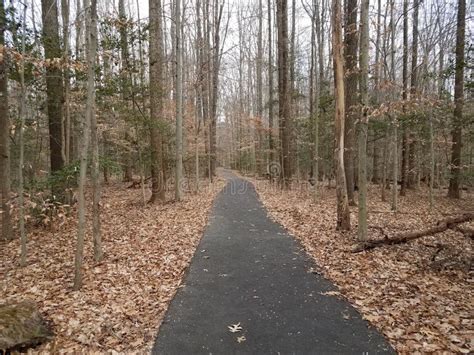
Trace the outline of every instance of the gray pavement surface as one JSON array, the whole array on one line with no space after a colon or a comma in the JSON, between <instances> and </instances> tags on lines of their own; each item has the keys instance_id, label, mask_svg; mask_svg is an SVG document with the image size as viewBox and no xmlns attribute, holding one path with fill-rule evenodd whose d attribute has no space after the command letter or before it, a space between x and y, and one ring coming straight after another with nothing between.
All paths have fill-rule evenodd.
<instances>
[{"instance_id":1,"label":"gray pavement surface","mask_svg":"<svg viewBox=\"0 0 474 355\"><path fill-rule=\"evenodd\" d=\"M157 354L364 354L395 353L383 336L370 326L348 302L335 296L323 294L336 288L331 283L316 272L318 268L305 254L301 247L281 226L270 219L260 201L252 184L227 171L223 174L228 180L227 185L217 198L212 210L209 224L194 256L184 282L172 302L159 331L152 353ZM241 329L233 334L228 327L238 324Z\"/></svg>"}]
</instances>

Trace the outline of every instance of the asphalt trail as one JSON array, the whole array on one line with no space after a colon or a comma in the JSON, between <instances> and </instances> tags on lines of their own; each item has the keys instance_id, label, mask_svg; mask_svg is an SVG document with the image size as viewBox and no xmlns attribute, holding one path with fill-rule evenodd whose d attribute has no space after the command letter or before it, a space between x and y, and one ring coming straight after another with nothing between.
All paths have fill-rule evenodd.
<instances>
[{"instance_id":1,"label":"asphalt trail","mask_svg":"<svg viewBox=\"0 0 474 355\"><path fill-rule=\"evenodd\" d=\"M298 244L280 225L270 220L253 187L249 182L226 172L227 184L214 203L209 224L194 256L182 287L173 300L162 324L153 349L153 354L368 354L395 353L381 334L372 328L348 302L323 293L336 289L331 283L318 274L310 271L318 268L307 256ZM242 331L231 333L228 326L240 323Z\"/></svg>"}]
</instances>

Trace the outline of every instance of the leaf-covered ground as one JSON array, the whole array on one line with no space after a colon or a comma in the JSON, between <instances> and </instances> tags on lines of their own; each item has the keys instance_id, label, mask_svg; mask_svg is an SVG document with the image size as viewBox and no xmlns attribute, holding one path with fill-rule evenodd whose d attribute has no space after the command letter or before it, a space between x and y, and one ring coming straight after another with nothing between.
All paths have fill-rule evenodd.
<instances>
[{"instance_id":1,"label":"leaf-covered ground","mask_svg":"<svg viewBox=\"0 0 474 355\"><path fill-rule=\"evenodd\" d=\"M0 291L3 297L0 303L28 299L37 302L41 312L52 324L57 337L51 342L34 350L36 351L67 353L75 351L92 352L116 351L121 352L139 352L149 350L168 305L179 286L207 222L209 211L215 196L223 186L223 181L218 181L197 195L187 194L182 202L142 207L140 189L128 189L121 183L104 188L102 199L102 221L104 261L98 264L93 261L91 235L87 236L84 265L84 285L81 291L72 292L73 266L77 224L76 212L52 230L39 227L28 230L28 265L24 268L19 268L19 240L3 245L0 263Z\"/></svg>"},{"instance_id":2,"label":"leaf-covered ground","mask_svg":"<svg viewBox=\"0 0 474 355\"><path fill-rule=\"evenodd\" d=\"M272 218L279 222L296 237L321 269L315 271L323 274L337 285L341 296L347 298L360 311L363 316L380 330L400 353L424 353L428 352L469 353L474 351L474 322L472 316L474 305L474 294L472 264L474 243L471 239L451 230L404 244L384 247L354 254L350 251L356 242L357 220L357 207L351 207L352 232L340 233L335 230L336 219L335 189L322 188L318 202L314 203L306 186L282 193L277 187L266 182L256 181L257 190ZM474 210L474 195L466 196L460 201L444 198L446 191L437 192L434 208L430 213L427 191L409 191L406 196L399 199L399 214L391 213L389 203L381 202L379 188L372 187L369 193L369 233L371 238L379 238L385 233L388 237L400 232L422 229L432 226L440 219Z\"/></svg>"}]
</instances>

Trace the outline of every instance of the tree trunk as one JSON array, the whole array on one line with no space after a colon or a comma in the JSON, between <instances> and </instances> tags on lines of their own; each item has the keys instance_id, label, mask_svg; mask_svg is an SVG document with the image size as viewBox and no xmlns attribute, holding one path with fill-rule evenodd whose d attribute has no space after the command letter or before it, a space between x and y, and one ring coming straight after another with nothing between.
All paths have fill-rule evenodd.
<instances>
[{"instance_id":1,"label":"tree trunk","mask_svg":"<svg viewBox=\"0 0 474 355\"><path fill-rule=\"evenodd\" d=\"M281 169L282 185L285 189L290 187L291 170L290 157L290 134L291 130L290 119L290 104L288 76L289 72L288 61L288 22L287 15L288 9L287 4L287 0L277 0L277 16L278 38L278 80L279 102L279 111L281 144L282 148L281 157Z\"/></svg>"},{"instance_id":2,"label":"tree trunk","mask_svg":"<svg viewBox=\"0 0 474 355\"><path fill-rule=\"evenodd\" d=\"M86 12L86 32L87 54L87 94L86 111L84 119L83 134L82 144L80 154L80 172L78 192L78 214L79 216L77 242L75 255L74 290L79 290L82 286L82 269L83 259L84 239L86 227L85 212L86 207L85 200L85 190L87 167L87 159L90 137L91 120L94 113L95 87L94 83L95 79L95 69L97 46L97 39L96 32L93 28L96 24L95 17L96 19L97 4L96 0L91 0L90 5L87 0L84 7Z\"/></svg>"},{"instance_id":3,"label":"tree trunk","mask_svg":"<svg viewBox=\"0 0 474 355\"><path fill-rule=\"evenodd\" d=\"M413 11L412 44L411 75L410 99L412 100L416 99L418 83L418 31L419 0L414 0L413 5ZM415 163L416 157L417 141L414 134L411 131L408 136L409 138L408 167L408 176L407 187L412 189L415 188L416 182L416 161Z\"/></svg>"},{"instance_id":4,"label":"tree trunk","mask_svg":"<svg viewBox=\"0 0 474 355\"><path fill-rule=\"evenodd\" d=\"M63 140L62 153L65 164L69 164L70 158L71 125L70 116L70 104L69 100L70 88L69 54L69 8L70 4L69 0L61 0L61 8L63 27L63 59L65 64L64 77L64 121L62 126Z\"/></svg>"},{"instance_id":5,"label":"tree trunk","mask_svg":"<svg viewBox=\"0 0 474 355\"><path fill-rule=\"evenodd\" d=\"M392 155L393 159L392 174L392 183L391 206L391 210L396 212L398 207L398 156L398 121L395 116L391 117L392 133L393 134L392 141ZM391 81L394 85L396 83L395 54L395 18L394 14L395 4L395 0L391 0L390 5L390 38L391 42L390 49ZM395 100L395 93L391 95Z\"/></svg>"},{"instance_id":6,"label":"tree trunk","mask_svg":"<svg viewBox=\"0 0 474 355\"><path fill-rule=\"evenodd\" d=\"M408 0L404 0L403 5L403 43L402 86L403 113L406 117L406 103L408 96ZM408 167L408 133L407 128L405 123L403 127L402 138L402 149L401 184L401 188L400 195L404 197L408 183L407 175Z\"/></svg>"},{"instance_id":7,"label":"tree trunk","mask_svg":"<svg viewBox=\"0 0 474 355\"><path fill-rule=\"evenodd\" d=\"M120 20L119 27L121 60L122 65L120 75L121 97L125 106L127 107L131 96L131 91L129 79L129 53L127 29L127 16L125 10L125 4L124 0L118 0L119 20ZM130 149L127 148L123 156L123 165L124 171L123 178L123 182L129 182L133 181L133 170L132 166L133 164L132 153ZM125 139L128 143L132 140L128 131L125 131Z\"/></svg>"},{"instance_id":8,"label":"tree trunk","mask_svg":"<svg viewBox=\"0 0 474 355\"><path fill-rule=\"evenodd\" d=\"M64 165L62 150L62 117L63 89L63 79L61 66L55 63L53 59L59 59L62 57L59 34L58 9L56 0L41 0L42 10L43 32L43 39L45 58L49 63L46 67L46 88L48 117L51 173L56 173L62 169ZM52 186L53 195L60 199L63 194L63 186Z\"/></svg>"},{"instance_id":9,"label":"tree trunk","mask_svg":"<svg viewBox=\"0 0 474 355\"><path fill-rule=\"evenodd\" d=\"M336 147L335 151L336 169L336 184L337 206L337 224L336 228L339 230L350 230L350 213L348 201L346 183L344 163L344 125L345 112L344 99L344 77L343 54L341 9L340 0L332 0L332 7L333 11L332 18L332 33L334 69L335 102L335 131Z\"/></svg>"},{"instance_id":10,"label":"tree trunk","mask_svg":"<svg viewBox=\"0 0 474 355\"><path fill-rule=\"evenodd\" d=\"M21 50L22 56L20 62L20 68L19 72L20 76L20 85L21 89L20 96L20 108L19 112L20 118L20 128L19 137L20 153L18 177L19 211L19 221L21 245L20 266L26 266L27 244L27 238L25 228L24 203L24 180L23 176L24 164L24 133L26 117L26 98L25 75L25 60L24 60L26 53L26 12L27 6L25 5L23 10L22 27L22 37L21 44L22 48Z\"/></svg>"},{"instance_id":11,"label":"tree trunk","mask_svg":"<svg viewBox=\"0 0 474 355\"><path fill-rule=\"evenodd\" d=\"M149 51L150 61L149 75L150 77L150 112L151 158L152 192L150 202L153 203L158 200L165 201L165 191L163 179L163 161L161 123L161 119L163 116L163 102L165 82L164 81L164 68L162 28L162 13L161 0L149 0L149 19L150 47Z\"/></svg>"},{"instance_id":12,"label":"tree trunk","mask_svg":"<svg viewBox=\"0 0 474 355\"><path fill-rule=\"evenodd\" d=\"M263 68L263 7L262 0L258 0L258 23L257 46L256 71L257 101L257 111L256 128L257 132L256 136L257 144L256 160L257 162L256 167L257 175L261 175L263 172L262 165L263 161L262 156L262 141L261 137L263 118L263 78L262 74Z\"/></svg>"},{"instance_id":13,"label":"tree trunk","mask_svg":"<svg viewBox=\"0 0 474 355\"><path fill-rule=\"evenodd\" d=\"M312 175L314 186L313 197L313 201L316 202L318 197L319 167L319 105L320 87L321 83L319 82L318 69L320 64L318 61L318 57L316 53L316 40L317 30L316 28L317 24L316 19L319 15L319 11L318 0L313 0L312 4L311 25L311 48L310 81L310 104L309 102L310 110L310 117L312 124L313 145L312 156Z\"/></svg>"},{"instance_id":14,"label":"tree trunk","mask_svg":"<svg viewBox=\"0 0 474 355\"><path fill-rule=\"evenodd\" d=\"M268 14L268 120L269 128L268 133L269 155L269 164L273 164L275 158L273 134L274 118L273 93L273 69L272 36L272 9L271 5L272 1L268 0L267 6ZM271 173L270 171L267 172Z\"/></svg>"},{"instance_id":15,"label":"tree trunk","mask_svg":"<svg viewBox=\"0 0 474 355\"><path fill-rule=\"evenodd\" d=\"M176 163L175 186L175 200L180 201L182 197L182 182L183 176L182 172L183 166L183 146L182 142L183 126L183 104L182 89L183 75L182 60L183 58L181 38L182 33L181 22L181 0L176 0L175 7L175 23L176 27L175 31L176 65Z\"/></svg>"},{"instance_id":16,"label":"tree trunk","mask_svg":"<svg viewBox=\"0 0 474 355\"><path fill-rule=\"evenodd\" d=\"M359 189L358 194L358 240L363 241L367 239L367 172L367 142L368 120L368 67L369 33L369 0L362 0L361 7L361 22L360 31L361 35L360 54L360 88L362 112L362 116L359 122L358 143L358 185Z\"/></svg>"},{"instance_id":17,"label":"tree trunk","mask_svg":"<svg viewBox=\"0 0 474 355\"><path fill-rule=\"evenodd\" d=\"M344 57L345 103L345 123L344 138L345 142L344 155L344 161L347 189L347 193L350 205L355 207L354 190L355 184L354 177L355 171L354 167L355 153L355 122L357 118L358 86L357 56L358 42L357 19L357 0L346 0L345 5L344 47Z\"/></svg>"},{"instance_id":18,"label":"tree trunk","mask_svg":"<svg viewBox=\"0 0 474 355\"><path fill-rule=\"evenodd\" d=\"M99 156L99 147L97 127L97 120L95 108L95 91L94 80L92 83L93 88L90 111L91 133L91 140L92 160L91 164L92 186L92 195L93 199L92 204L93 235L94 255L94 260L99 263L103 258L100 212L100 200L101 196ZM90 39L93 43L90 44L93 60L93 68L95 67L95 63L97 43L97 13L96 4L93 4L90 13Z\"/></svg>"},{"instance_id":19,"label":"tree trunk","mask_svg":"<svg viewBox=\"0 0 474 355\"><path fill-rule=\"evenodd\" d=\"M10 240L13 238L12 234L10 210L9 204L11 179L10 178L10 146L9 141L10 123L9 116L8 93L8 76L7 53L5 50L5 41L6 19L4 4L4 0L0 0L0 45L3 50L3 55L0 61L0 182L1 204L2 226L1 239L6 240Z\"/></svg>"},{"instance_id":20,"label":"tree trunk","mask_svg":"<svg viewBox=\"0 0 474 355\"><path fill-rule=\"evenodd\" d=\"M464 89L464 62L466 7L466 0L458 0L457 28L456 35L456 58L454 102L455 104L452 134L452 139L453 143L451 155L451 176L449 184L448 196L452 198L460 198L461 172L462 131L463 119Z\"/></svg>"}]
</instances>

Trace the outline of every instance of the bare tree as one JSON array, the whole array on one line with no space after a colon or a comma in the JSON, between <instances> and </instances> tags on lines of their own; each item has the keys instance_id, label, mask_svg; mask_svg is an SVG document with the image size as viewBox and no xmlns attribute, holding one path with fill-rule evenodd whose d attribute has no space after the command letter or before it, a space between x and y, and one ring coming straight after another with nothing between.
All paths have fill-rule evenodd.
<instances>
[{"instance_id":1,"label":"bare tree","mask_svg":"<svg viewBox=\"0 0 474 355\"><path fill-rule=\"evenodd\" d=\"M277 16L278 38L278 80L279 102L280 136L282 149L281 154L281 166L282 184L285 188L289 188L291 175L290 154L290 134L291 130L290 123L290 106L289 87L288 76L289 72L288 49L288 21L287 17L288 11L287 0L277 0Z\"/></svg>"},{"instance_id":2,"label":"bare tree","mask_svg":"<svg viewBox=\"0 0 474 355\"><path fill-rule=\"evenodd\" d=\"M340 0L332 0L332 31L334 80L335 90L335 130L336 148L335 152L336 170L336 184L337 206L337 229L342 230L350 230L350 214L347 194L344 161L344 119L345 115L344 98L344 74L343 55L342 30L341 7Z\"/></svg>"},{"instance_id":3,"label":"bare tree","mask_svg":"<svg viewBox=\"0 0 474 355\"><path fill-rule=\"evenodd\" d=\"M150 74L150 120L151 148L152 162L151 160L152 174L152 195L150 201L152 204L158 200L165 201L165 195L163 169L162 134L160 125L163 114L164 80L164 72L162 20L162 13L161 0L149 0L149 22L150 44L149 52L150 60Z\"/></svg>"},{"instance_id":4,"label":"bare tree","mask_svg":"<svg viewBox=\"0 0 474 355\"><path fill-rule=\"evenodd\" d=\"M350 205L355 206L354 192L355 184L355 169L354 164L355 152L355 123L357 115L358 89L357 53L358 47L357 14L357 0L345 0L345 7L344 45L344 69L345 73L344 77L345 81L345 120L344 139L345 143L344 150L344 161L347 189L347 193Z\"/></svg>"},{"instance_id":5,"label":"bare tree","mask_svg":"<svg viewBox=\"0 0 474 355\"><path fill-rule=\"evenodd\" d=\"M9 201L10 195L10 147L9 140L10 124L9 115L8 92L8 78L7 53L5 50L5 43L6 17L4 5L4 0L0 1L0 45L3 50L2 57L0 61L0 181L2 228L1 239L8 240L12 239L12 233Z\"/></svg>"},{"instance_id":6,"label":"bare tree","mask_svg":"<svg viewBox=\"0 0 474 355\"><path fill-rule=\"evenodd\" d=\"M397 211L398 199L398 171L399 167L398 160L398 121L394 115L391 118L392 129L393 129L392 136L392 154L393 158L392 175L392 186L391 211ZM391 0L390 5L390 64L391 68L390 71L391 76L391 80L393 84L396 82L395 55L395 17L394 13L395 7L395 0ZM393 98L396 95L392 95Z\"/></svg>"},{"instance_id":7,"label":"bare tree","mask_svg":"<svg viewBox=\"0 0 474 355\"><path fill-rule=\"evenodd\" d=\"M21 245L20 250L20 266L26 266L27 246L27 240L25 228L24 203L24 178L23 174L24 166L24 136L26 108L26 98L25 75L26 36L26 14L27 6L24 5L22 21L21 51L22 55L20 61L20 68L19 72L20 76L20 102L19 106L20 123L19 136L20 154L18 170L18 183L19 205L19 221Z\"/></svg>"},{"instance_id":8,"label":"bare tree","mask_svg":"<svg viewBox=\"0 0 474 355\"><path fill-rule=\"evenodd\" d=\"M54 59L62 58L59 34L58 9L56 0L41 0L42 10L43 32L43 41L45 56L47 62L46 69L46 88L48 117L51 173L55 173L61 170L64 166L64 162L62 152L62 121L63 79L61 67ZM53 194L58 198L63 195L62 186L53 186Z\"/></svg>"},{"instance_id":9,"label":"bare tree","mask_svg":"<svg viewBox=\"0 0 474 355\"><path fill-rule=\"evenodd\" d=\"M175 5L175 40L176 62L176 164L175 187L175 200L180 201L182 197L181 183L183 176L182 172L183 166L183 145L182 141L183 119L183 94L182 90L183 76L183 60L182 42L181 7L181 0L176 0Z\"/></svg>"},{"instance_id":10,"label":"bare tree","mask_svg":"<svg viewBox=\"0 0 474 355\"><path fill-rule=\"evenodd\" d=\"M273 69L272 36L272 11L271 0L268 0L267 4L268 16L268 121L269 127L268 134L269 154L269 158L271 164L274 159L274 142L273 135L274 117L273 94Z\"/></svg>"},{"instance_id":11,"label":"bare tree","mask_svg":"<svg viewBox=\"0 0 474 355\"><path fill-rule=\"evenodd\" d=\"M360 88L362 112L362 117L360 118L358 130L358 185L359 189L358 196L358 239L362 241L367 239L367 154L367 141L368 119L368 63L369 41L369 0L362 0L361 6L360 47Z\"/></svg>"},{"instance_id":12,"label":"bare tree","mask_svg":"<svg viewBox=\"0 0 474 355\"><path fill-rule=\"evenodd\" d=\"M461 170L462 129L463 121L464 89L464 52L465 44L466 0L458 0L457 24L456 37L456 57L455 80L455 87L454 100L455 104L452 134L453 145L451 155L451 177L449 183L448 196L452 198L460 198Z\"/></svg>"},{"instance_id":13,"label":"bare tree","mask_svg":"<svg viewBox=\"0 0 474 355\"><path fill-rule=\"evenodd\" d=\"M84 240L86 229L85 211L86 207L85 202L85 188L87 169L87 159L90 140L90 132L92 116L94 115L95 93L95 70L97 46L97 30L93 28L97 26L97 4L96 0L91 0L90 4L87 0L85 1L86 21L86 39L87 49L86 53L87 63L87 95L86 110L84 119L83 134L80 155L80 172L78 192L78 212L79 218L76 250L75 255L74 290L79 290L82 286L82 268L83 260Z\"/></svg>"}]
</instances>

